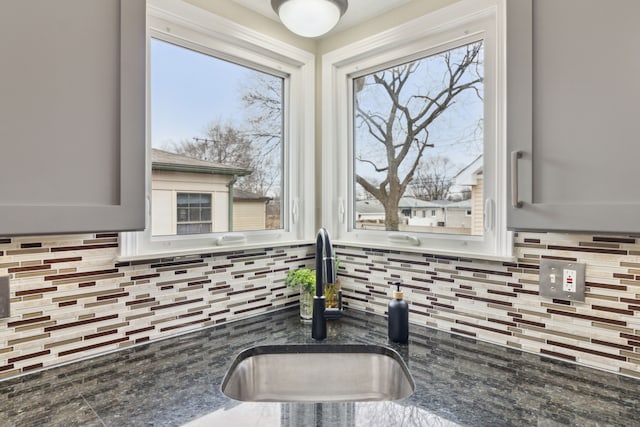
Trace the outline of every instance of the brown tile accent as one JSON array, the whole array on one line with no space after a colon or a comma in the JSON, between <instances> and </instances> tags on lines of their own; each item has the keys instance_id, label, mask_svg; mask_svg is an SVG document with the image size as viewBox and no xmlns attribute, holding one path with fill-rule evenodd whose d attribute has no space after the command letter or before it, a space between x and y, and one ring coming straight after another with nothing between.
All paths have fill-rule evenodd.
<instances>
[{"instance_id":1,"label":"brown tile accent","mask_svg":"<svg viewBox=\"0 0 640 427\"><path fill-rule=\"evenodd\" d=\"M8 359L9 364L29 359L47 355L51 353L50 350L43 350L45 351L41 351L24 355L19 356L11 358Z\"/></svg>"},{"instance_id":2,"label":"brown tile accent","mask_svg":"<svg viewBox=\"0 0 640 427\"><path fill-rule=\"evenodd\" d=\"M239 314L262 309L268 308L272 306L271 302L267 304L265 304L258 306L251 307L241 310L234 311L234 314Z\"/></svg>"},{"instance_id":3,"label":"brown tile accent","mask_svg":"<svg viewBox=\"0 0 640 427\"><path fill-rule=\"evenodd\" d=\"M205 298L196 298L198 299L187 300L166 304L154 306L150 308L150 310L155 311L165 309L182 305L191 304L198 302L203 302Z\"/></svg>"},{"instance_id":4,"label":"brown tile accent","mask_svg":"<svg viewBox=\"0 0 640 427\"><path fill-rule=\"evenodd\" d=\"M43 328L48 326L55 325L56 321L50 321L46 322L37 323L18 327L14 328L16 333L24 332L30 330Z\"/></svg>"},{"instance_id":5,"label":"brown tile accent","mask_svg":"<svg viewBox=\"0 0 640 427\"><path fill-rule=\"evenodd\" d=\"M26 291L16 291L16 296L18 297L26 295L41 294L47 292L53 292L59 289L55 286L51 286L53 287L48 288L30 289Z\"/></svg>"},{"instance_id":6,"label":"brown tile accent","mask_svg":"<svg viewBox=\"0 0 640 427\"><path fill-rule=\"evenodd\" d=\"M125 335L128 336L153 330L156 328L153 326L148 326L150 327L146 327L133 330L129 331L126 332Z\"/></svg>"},{"instance_id":7,"label":"brown tile accent","mask_svg":"<svg viewBox=\"0 0 640 427\"><path fill-rule=\"evenodd\" d=\"M633 351L633 346L612 343L605 341L597 339L593 339L590 341L594 344L596 344L614 348L618 349L623 350Z\"/></svg>"},{"instance_id":8,"label":"brown tile accent","mask_svg":"<svg viewBox=\"0 0 640 427\"><path fill-rule=\"evenodd\" d=\"M91 323L101 322L101 321L114 319L118 318L118 314L110 315L88 319L72 322L61 324L54 326L46 327L44 332L49 332L51 331L74 327Z\"/></svg>"},{"instance_id":9,"label":"brown tile accent","mask_svg":"<svg viewBox=\"0 0 640 427\"><path fill-rule=\"evenodd\" d=\"M624 255L628 254L627 250L604 249L598 248L592 248L578 247L555 245L548 245L548 250L559 250L566 251L583 252L603 254Z\"/></svg>"},{"instance_id":10,"label":"brown tile accent","mask_svg":"<svg viewBox=\"0 0 640 427\"><path fill-rule=\"evenodd\" d=\"M27 372L33 370L42 368L44 366L42 362L36 364L23 367L22 370L23 372Z\"/></svg>"},{"instance_id":11,"label":"brown tile accent","mask_svg":"<svg viewBox=\"0 0 640 427\"><path fill-rule=\"evenodd\" d=\"M97 238L103 238L118 237L118 233L98 233L94 236Z\"/></svg>"},{"instance_id":12,"label":"brown tile accent","mask_svg":"<svg viewBox=\"0 0 640 427\"><path fill-rule=\"evenodd\" d=\"M631 310L626 310L609 307L603 306L592 305L592 309L602 311L620 314L625 315L633 316L634 312Z\"/></svg>"},{"instance_id":13,"label":"brown tile accent","mask_svg":"<svg viewBox=\"0 0 640 427\"><path fill-rule=\"evenodd\" d=\"M100 301L112 299L116 299L121 297L125 297L129 295L129 292L121 292L119 293L115 293L106 295L102 295L97 297L97 301Z\"/></svg>"},{"instance_id":14,"label":"brown tile accent","mask_svg":"<svg viewBox=\"0 0 640 427\"><path fill-rule=\"evenodd\" d=\"M576 360L575 356L572 356L557 352L544 349L541 349L539 353L543 354L564 359L569 360L575 362Z\"/></svg>"},{"instance_id":15,"label":"brown tile accent","mask_svg":"<svg viewBox=\"0 0 640 427\"><path fill-rule=\"evenodd\" d=\"M556 314L566 316L588 320L599 322L608 323L620 326L627 326L627 322L625 321L616 320L597 317L598 316L593 316L563 311L551 309L547 309L547 313L548 312L552 314Z\"/></svg>"},{"instance_id":16,"label":"brown tile accent","mask_svg":"<svg viewBox=\"0 0 640 427\"><path fill-rule=\"evenodd\" d=\"M636 335L625 333L620 333L620 337L629 340L640 341L640 334Z\"/></svg>"},{"instance_id":17,"label":"brown tile accent","mask_svg":"<svg viewBox=\"0 0 640 427\"><path fill-rule=\"evenodd\" d=\"M91 334L84 336L84 340L88 340L98 338L103 336L116 334L118 331L114 329L106 331L92 334Z\"/></svg>"},{"instance_id":18,"label":"brown tile accent","mask_svg":"<svg viewBox=\"0 0 640 427\"><path fill-rule=\"evenodd\" d=\"M111 290L96 291L92 292L80 293L71 295L67 295L60 297L55 297L51 300L54 302L58 302L88 298L97 297L107 295L112 295L118 293L120 293L120 289L109 289Z\"/></svg>"},{"instance_id":19,"label":"brown tile accent","mask_svg":"<svg viewBox=\"0 0 640 427\"><path fill-rule=\"evenodd\" d=\"M34 248L40 248L42 247L42 243L40 242L35 242L33 243L23 243L19 246L23 249Z\"/></svg>"},{"instance_id":20,"label":"brown tile accent","mask_svg":"<svg viewBox=\"0 0 640 427\"><path fill-rule=\"evenodd\" d=\"M51 266L49 265L35 265L37 266L20 267L14 268L10 268L8 269L8 273L15 273L32 271L47 270L51 270Z\"/></svg>"},{"instance_id":21,"label":"brown tile accent","mask_svg":"<svg viewBox=\"0 0 640 427\"><path fill-rule=\"evenodd\" d=\"M147 298L137 299L133 301L129 301L125 302L126 307L127 306L130 306L135 305L142 304L155 301L155 297L150 297L152 298Z\"/></svg>"},{"instance_id":22,"label":"brown tile accent","mask_svg":"<svg viewBox=\"0 0 640 427\"><path fill-rule=\"evenodd\" d=\"M588 288L599 288L615 290L626 291L627 290L627 286L614 285L597 283L585 281L585 286Z\"/></svg>"},{"instance_id":23,"label":"brown tile accent","mask_svg":"<svg viewBox=\"0 0 640 427\"><path fill-rule=\"evenodd\" d=\"M59 258L47 259L43 260L43 264L49 264L62 263L75 262L82 261L82 257L80 256L76 256L78 257Z\"/></svg>"},{"instance_id":24,"label":"brown tile accent","mask_svg":"<svg viewBox=\"0 0 640 427\"><path fill-rule=\"evenodd\" d=\"M110 244L106 244L88 245L74 246L58 247L51 248L51 252L75 251L83 250L101 249L112 248L116 248L120 245L117 243Z\"/></svg>"},{"instance_id":25,"label":"brown tile accent","mask_svg":"<svg viewBox=\"0 0 640 427\"><path fill-rule=\"evenodd\" d=\"M61 280L73 278L82 278L92 276L108 274L117 273L120 271L117 269L106 269L104 270L88 271L76 273L55 275L45 276L44 280L51 281L57 280Z\"/></svg>"},{"instance_id":26,"label":"brown tile accent","mask_svg":"<svg viewBox=\"0 0 640 427\"><path fill-rule=\"evenodd\" d=\"M611 237L609 236L594 236L593 239L594 242L609 242L620 243L635 244L637 239L631 238Z\"/></svg>"},{"instance_id":27,"label":"brown tile accent","mask_svg":"<svg viewBox=\"0 0 640 427\"><path fill-rule=\"evenodd\" d=\"M12 322L8 322L7 326L10 327L15 327L30 324L39 323L45 321L51 320L51 316L42 316L40 317L34 317L27 319Z\"/></svg>"}]
</instances>

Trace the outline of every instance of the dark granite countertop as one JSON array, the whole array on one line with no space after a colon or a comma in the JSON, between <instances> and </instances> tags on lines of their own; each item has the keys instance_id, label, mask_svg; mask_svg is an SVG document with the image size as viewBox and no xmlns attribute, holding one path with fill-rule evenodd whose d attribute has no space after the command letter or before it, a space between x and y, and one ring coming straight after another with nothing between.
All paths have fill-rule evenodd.
<instances>
[{"instance_id":1,"label":"dark granite countertop","mask_svg":"<svg viewBox=\"0 0 640 427\"><path fill-rule=\"evenodd\" d=\"M245 348L259 344L315 343L310 336L310 325L300 323L297 308L263 315L124 350L83 361L0 382L0 425L5 426L261 426L561 426L640 426L640 384L638 380L517 351L414 325L410 326L409 345L388 344L386 334L386 318L349 309L342 319L329 322L327 343L372 343L392 346L405 359L416 383L416 393L400 401L313 404L273 403L243 403L228 398L221 393L220 384L235 355Z\"/></svg>"}]
</instances>

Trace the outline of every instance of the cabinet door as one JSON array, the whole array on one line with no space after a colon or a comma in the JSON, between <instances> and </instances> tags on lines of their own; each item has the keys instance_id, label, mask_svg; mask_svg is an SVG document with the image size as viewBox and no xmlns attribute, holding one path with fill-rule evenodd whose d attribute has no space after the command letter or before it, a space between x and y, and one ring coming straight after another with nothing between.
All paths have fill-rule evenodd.
<instances>
[{"instance_id":1,"label":"cabinet door","mask_svg":"<svg viewBox=\"0 0 640 427\"><path fill-rule=\"evenodd\" d=\"M511 229L617 232L640 232L640 106L640 26L636 23L640 13L640 3L636 0L617 0L604 2L599 0L508 0L508 137L511 189L509 196L508 225Z\"/></svg>"},{"instance_id":2,"label":"cabinet door","mask_svg":"<svg viewBox=\"0 0 640 427\"><path fill-rule=\"evenodd\" d=\"M145 220L145 104L146 0L3 0L0 15L0 192L0 235L11 235L143 229Z\"/></svg>"}]
</instances>

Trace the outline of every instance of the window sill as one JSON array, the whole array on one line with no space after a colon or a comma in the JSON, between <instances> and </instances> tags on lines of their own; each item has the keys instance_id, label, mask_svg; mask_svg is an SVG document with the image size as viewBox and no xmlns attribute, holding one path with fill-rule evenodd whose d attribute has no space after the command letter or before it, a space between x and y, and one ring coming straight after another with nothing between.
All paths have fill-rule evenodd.
<instances>
[{"instance_id":1,"label":"window sill","mask_svg":"<svg viewBox=\"0 0 640 427\"><path fill-rule=\"evenodd\" d=\"M227 245L219 246L213 245L209 247L205 247L185 250L174 250L149 252L137 255L125 255L116 257L115 261L118 262L144 261L165 258L186 257L194 255L211 254L217 254L237 252L248 250L282 247L286 247L310 245L314 242L310 240L296 240L294 241L280 241L268 244L264 242L242 245Z\"/></svg>"},{"instance_id":2,"label":"window sill","mask_svg":"<svg viewBox=\"0 0 640 427\"><path fill-rule=\"evenodd\" d=\"M396 252L405 252L425 254L429 254L437 256L451 257L461 259L469 259L500 262L516 262L516 256L503 256L480 253L457 251L451 251L434 249L426 247L414 246L401 246L385 244L376 244L368 242L365 243L356 241L340 240L336 240L332 242L334 246L344 246L349 247L377 249Z\"/></svg>"}]
</instances>

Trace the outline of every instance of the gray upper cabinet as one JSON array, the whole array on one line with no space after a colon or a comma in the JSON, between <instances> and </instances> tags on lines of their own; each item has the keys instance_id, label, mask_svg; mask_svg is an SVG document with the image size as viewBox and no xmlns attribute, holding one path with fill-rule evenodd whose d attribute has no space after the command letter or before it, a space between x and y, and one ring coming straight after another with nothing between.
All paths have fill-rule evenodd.
<instances>
[{"instance_id":1,"label":"gray upper cabinet","mask_svg":"<svg viewBox=\"0 0 640 427\"><path fill-rule=\"evenodd\" d=\"M0 235L18 235L143 229L145 225L145 104L146 0L3 0L0 13L0 194Z\"/></svg>"},{"instance_id":2,"label":"gray upper cabinet","mask_svg":"<svg viewBox=\"0 0 640 427\"><path fill-rule=\"evenodd\" d=\"M511 185L508 195L508 225L509 229L614 232L640 232L640 56L637 51L640 44L640 2L636 0L508 0L508 79L507 130L509 157L508 177Z\"/></svg>"}]
</instances>

